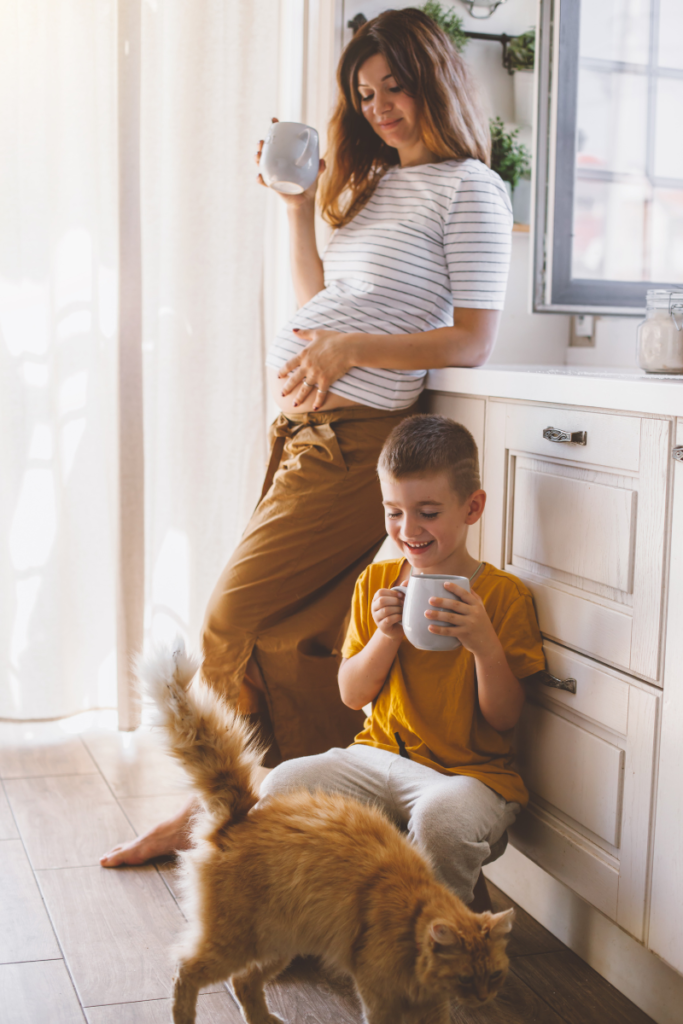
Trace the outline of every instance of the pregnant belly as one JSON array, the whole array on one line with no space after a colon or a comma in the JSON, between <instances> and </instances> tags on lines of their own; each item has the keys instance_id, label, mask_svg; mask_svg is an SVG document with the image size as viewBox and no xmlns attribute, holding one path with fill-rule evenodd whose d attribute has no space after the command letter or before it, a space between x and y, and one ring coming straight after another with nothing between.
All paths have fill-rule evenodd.
<instances>
[{"instance_id":1,"label":"pregnant belly","mask_svg":"<svg viewBox=\"0 0 683 1024\"><path fill-rule=\"evenodd\" d=\"M313 390L305 401L294 407L292 393L285 396L281 394L285 379L279 379L276 370L272 367L266 367L269 391L273 399L284 413L312 412L315 402L316 394ZM328 393L321 411L329 410L344 407L361 405L362 403L352 401L344 397ZM293 394L295 395L298 389L295 388Z\"/></svg>"}]
</instances>

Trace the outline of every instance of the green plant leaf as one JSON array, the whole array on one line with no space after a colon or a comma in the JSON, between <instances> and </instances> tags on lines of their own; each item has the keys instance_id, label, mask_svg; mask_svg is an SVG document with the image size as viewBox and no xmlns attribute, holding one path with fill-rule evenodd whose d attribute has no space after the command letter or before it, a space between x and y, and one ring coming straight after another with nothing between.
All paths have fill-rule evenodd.
<instances>
[{"instance_id":1,"label":"green plant leaf","mask_svg":"<svg viewBox=\"0 0 683 1024\"><path fill-rule=\"evenodd\" d=\"M418 8L437 23L449 37L459 53L463 52L469 41L464 31L462 19L456 13L454 9L446 9L436 0L430 0Z\"/></svg>"},{"instance_id":2,"label":"green plant leaf","mask_svg":"<svg viewBox=\"0 0 683 1024\"><path fill-rule=\"evenodd\" d=\"M535 29L532 28L521 34L513 38L508 45L507 50L507 65L512 70L531 70L534 68L535 56Z\"/></svg>"},{"instance_id":3,"label":"green plant leaf","mask_svg":"<svg viewBox=\"0 0 683 1024\"><path fill-rule=\"evenodd\" d=\"M531 165L531 154L527 147L517 141L519 128L506 133L503 121L499 116L490 120L490 126L492 146L491 157L491 167L505 181L509 182L512 188L516 188L520 178L529 172Z\"/></svg>"}]
</instances>

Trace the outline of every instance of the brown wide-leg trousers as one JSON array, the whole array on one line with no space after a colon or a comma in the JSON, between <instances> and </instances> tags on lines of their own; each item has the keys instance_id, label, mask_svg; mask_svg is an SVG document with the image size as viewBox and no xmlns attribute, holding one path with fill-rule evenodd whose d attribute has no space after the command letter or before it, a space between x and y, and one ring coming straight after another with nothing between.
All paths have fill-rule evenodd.
<instances>
[{"instance_id":1,"label":"brown wide-leg trousers","mask_svg":"<svg viewBox=\"0 0 683 1024\"><path fill-rule=\"evenodd\" d=\"M219 580L209 602L203 630L204 675L208 682L231 702L238 701L249 660L253 653L265 683L267 710L278 750L275 760L305 756L348 745L362 725L363 713L347 708L340 699L337 682L341 642L356 578L374 557L386 534L376 464L382 446L391 429L415 408L390 413L366 407L349 407L326 412L279 415L271 429L271 456L262 496L239 544Z\"/></svg>"}]
</instances>

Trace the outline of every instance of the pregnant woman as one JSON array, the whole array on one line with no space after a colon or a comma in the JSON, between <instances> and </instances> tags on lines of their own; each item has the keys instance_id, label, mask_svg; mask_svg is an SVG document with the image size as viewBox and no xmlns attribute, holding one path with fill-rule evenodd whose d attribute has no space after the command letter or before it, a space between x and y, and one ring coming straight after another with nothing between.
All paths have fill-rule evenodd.
<instances>
[{"instance_id":1,"label":"pregnant woman","mask_svg":"<svg viewBox=\"0 0 683 1024\"><path fill-rule=\"evenodd\" d=\"M362 726L363 715L342 705L336 686L341 635L357 576L374 557L386 533L375 464L385 438L398 421L413 411L428 368L479 365L487 359L495 340L508 272L512 215L504 184L488 166L491 139L466 67L442 30L419 10L387 11L361 28L343 52L338 70L339 99L329 126L327 164L321 160L319 180L303 195L283 197L289 217L293 279L299 310L278 334L266 359L271 392L282 411L273 424L271 457L260 501L210 600L203 633L204 675L209 684L257 721L269 745L266 765L347 745ZM100 859L104 866L135 864L184 847L192 803L172 818ZM321 260L313 233L316 189L323 218L336 229Z\"/></svg>"}]
</instances>

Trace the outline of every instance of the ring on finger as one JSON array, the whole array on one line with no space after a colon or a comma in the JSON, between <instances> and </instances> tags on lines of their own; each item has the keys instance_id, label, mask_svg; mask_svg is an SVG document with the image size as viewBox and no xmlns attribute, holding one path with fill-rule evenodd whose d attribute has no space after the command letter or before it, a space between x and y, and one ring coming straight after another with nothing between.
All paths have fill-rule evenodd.
<instances>
[{"instance_id":1,"label":"ring on finger","mask_svg":"<svg viewBox=\"0 0 683 1024\"><path fill-rule=\"evenodd\" d=\"M304 376L302 384L310 388L315 388L317 384L308 382Z\"/></svg>"}]
</instances>

